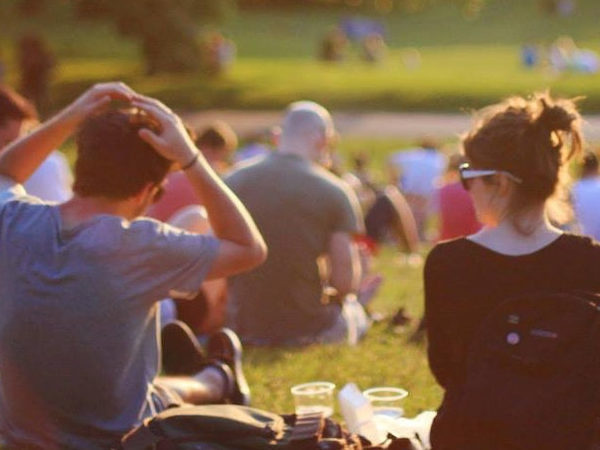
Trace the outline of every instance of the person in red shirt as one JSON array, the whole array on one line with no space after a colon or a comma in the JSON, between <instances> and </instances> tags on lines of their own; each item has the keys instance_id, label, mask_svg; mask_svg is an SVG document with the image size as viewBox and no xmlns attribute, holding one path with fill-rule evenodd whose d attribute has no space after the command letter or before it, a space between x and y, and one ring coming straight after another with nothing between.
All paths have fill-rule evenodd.
<instances>
[{"instance_id":1,"label":"person in red shirt","mask_svg":"<svg viewBox=\"0 0 600 450\"><path fill-rule=\"evenodd\" d=\"M204 234L210 232L210 226L203 206L185 175L179 171L170 174L167 178L163 195L148 211L149 216L158 220L166 222L191 232ZM174 299L177 318L187 324L195 334L206 334L218 329L223 325L224 321L227 292L225 279L215 279L203 283L202 288L193 300ZM229 160L238 143L237 136L227 123L220 121L216 121L204 129L194 141L213 170L220 175L229 168Z\"/></svg>"},{"instance_id":2,"label":"person in red shirt","mask_svg":"<svg viewBox=\"0 0 600 450\"><path fill-rule=\"evenodd\" d=\"M227 123L218 120L204 129L194 142L202 152L207 161L218 174L222 174L229 166L228 160L237 147L238 141L235 133ZM159 220L169 222L182 208L192 205L199 205L200 202L185 176L179 172L173 172L168 176L163 195L148 211L148 216Z\"/></svg>"},{"instance_id":3,"label":"person in red shirt","mask_svg":"<svg viewBox=\"0 0 600 450\"><path fill-rule=\"evenodd\" d=\"M446 181L443 186L438 189L437 194L437 202L439 222L439 233L438 240L442 241L469 235L479 231L481 225L476 217L475 211L472 200L468 193L462 186L458 178L458 167L465 161L461 154L455 154L450 157Z\"/></svg>"}]
</instances>

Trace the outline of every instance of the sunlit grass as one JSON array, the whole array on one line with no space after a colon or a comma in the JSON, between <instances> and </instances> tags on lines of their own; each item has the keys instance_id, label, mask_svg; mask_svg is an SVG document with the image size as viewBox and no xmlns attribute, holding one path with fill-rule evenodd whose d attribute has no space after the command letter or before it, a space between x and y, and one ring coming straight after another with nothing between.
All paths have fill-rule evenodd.
<instances>
[{"instance_id":1,"label":"sunlit grass","mask_svg":"<svg viewBox=\"0 0 600 450\"><path fill-rule=\"evenodd\" d=\"M309 381L322 380L333 381L340 389L346 382L356 382L361 389L377 386L400 386L411 392L405 403L408 416L424 410L437 408L441 397L441 391L430 374L426 359L424 342L410 343L411 330L397 331L385 321L374 326L363 341L354 347L340 345L314 346L303 349L247 349L245 355L246 374L253 391L254 406L281 412L293 411L293 403L289 390L293 384ZM400 264L396 251L385 249L377 259L377 268L385 277L385 282L373 305L373 309L391 316L403 305L417 319L423 311L421 269Z\"/></svg>"},{"instance_id":2,"label":"sunlit grass","mask_svg":"<svg viewBox=\"0 0 600 450\"><path fill-rule=\"evenodd\" d=\"M55 105L64 104L94 82L116 79L122 80L145 94L155 96L176 107L187 109L211 108L278 109L300 98L313 99L333 109L356 109L401 111L429 109L455 111L479 107L513 94L524 94L547 89L557 94L568 96L588 96L582 104L584 111L600 111L600 80L596 75L576 74L558 76L549 71L524 69L519 66L517 58L518 48L504 46L460 46L456 47L431 47L422 49L422 66L409 70L401 63L401 50L392 51L388 60L380 65L370 66L354 60L332 65L309 59L291 58L272 59L260 58L240 58L230 72L217 79L212 79L196 74L145 76L140 62L120 59L69 59L62 63L57 73L52 95Z\"/></svg>"},{"instance_id":3,"label":"sunlit grass","mask_svg":"<svg viewBox=\"0 0 600 450\"><path fill-rule=\"evenodd\" d=\"M253 406L280 412L292 412L293 404L289 389L293 384L314 380L326 380L334 382L340 389L346 382L355 382L363 389L375 386L400 386L411 392L406 401L407 414L413 415L423 410L436 408L442 392L433 379L427 365L424 342L412 343L409 339L423 311L422 267L407 266L398 252L392 248L384 248L375 258L374 271L379 272L384 276L384 282L372 305L372 309L386 316L388 320L374 325L364 340L354 347L342 345L313 346L302 349L247 348L245 352L244 366L253 394ZM384 162L391 151L407 146L410 142L400 139L354 138L341 138L339 150L347 166L350 155L358 151L367 151L371 158L371 166L375 179L382 181L385 177ZM402 305L416 319L409 329L397 330L389 325L389 320ZM74 146L72 141L62 148L71 162L74 158Z\"/></svg>"},{"instance_id":4,"label":"sunlit grass","mask_svg":"<svg viewBox=\"0 0 600 450\"><path fill-rule=\"evenodd\" d=\"M583 104L584 111L600 111L600 75L566 74L559 76L544 68L526 69L520 65L520 45L531 42L548 44L561 35L571 35L579 45L600 51L600 32L595 24L600 12L600 4L593 0L581 0L574 16L565 18L540 14L533 2L510 2L506 0L492 0L479 18L467 21L455 5L445 5L412 15L399 13L375 17L385 23L390 50L382 64L370 65L360 60L357 47L352 49L347 59L337 64L327 64L315 60L319 41L328 28L342 21L345 13L331 9L307 9L240 11L235 18L221 27L238 45L238 57L230 71L217 79L208 78L200 74L145 76L136 41L117 36L111 26L85 22L69 24L67 15L59 6L56 18L40 20L38 25L45 33L58 58L57 72L52 90L52 105L56 108L73 98L82 88L96 81L120 78L146 94L155 95L178 108L279 108L299 98L311 98L335 109L438 110L455 111L484 105L514 93L523 93L550 88L556 93L569 96L584 95L589 98ZM19 36L20 23L9 23L0 44L8 69L8 82L16 82L11 36ZM407 48L420 51L421 63L413 67L405 64Z\"/></svg>"}]
</instances>

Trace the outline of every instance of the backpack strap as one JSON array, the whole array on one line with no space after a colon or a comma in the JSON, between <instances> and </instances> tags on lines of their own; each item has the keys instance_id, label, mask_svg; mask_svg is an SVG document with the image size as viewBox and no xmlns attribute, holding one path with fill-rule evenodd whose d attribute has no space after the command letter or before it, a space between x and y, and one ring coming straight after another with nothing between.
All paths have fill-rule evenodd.
<instances>
[{"instance_id":1,"label":"backpack strap","mask_svg":"<svg viewBox=\"0 0 600 450\"><path fill-rule=\"evenodd\" d=\"M317 442L321 439L325 425L325 419L322 413L309 413L297 415L293 428L288 448L294 450L313 449L317 448Z\"/></svg>"},{"instance_id":2,"label":"backpack strap","mask_svg":"<svg viewBox=\"0 0 600 450\"><path fill-rule=\"evenodd\" d=\"M120 444L116 450L134 450L152 448L165 438L153 432L152 422L152 418L149 418L143 421L143 425L135 428L123 437Z\"/></svg>"}]
</instances>

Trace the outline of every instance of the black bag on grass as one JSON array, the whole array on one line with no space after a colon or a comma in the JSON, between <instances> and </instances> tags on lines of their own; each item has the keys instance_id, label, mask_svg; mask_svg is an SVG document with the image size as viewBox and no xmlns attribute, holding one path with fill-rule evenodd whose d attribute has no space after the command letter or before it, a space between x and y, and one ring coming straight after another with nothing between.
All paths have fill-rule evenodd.
<instances>
[{"instance_id":1,"label":"black bag on grass","mask_svg":"<svg viewBox=\"0 0 600 450\"><path fill-rule=\"evenodd\" d=\"M122 438L119 450L247 450L255 449L274 450L372 450L387 448L391 450L414 450L408 439L390 440L389 447L371 447L367 441L347 432L344 428L332 420L323 418L321 414L293 415L284 416L253 408L234 405L184 405L168 409L149 419Z\"/></svg>"},{"instance_id":2,"label":"black bag on grass","mask_svg":"<svg viewBox=\"0 0 600 450\"><path fill-rule=\"evenodd\" d=\"M598 296L585 293L553 293L525 296L511 299L498 306L486 319L474 337L470 351L464 388L444 412L454 417L456 427L468 442L456 442L458 448L515 449L588 449L594 443L600 408L600 313Z\"/></svg>"}]
</instances>

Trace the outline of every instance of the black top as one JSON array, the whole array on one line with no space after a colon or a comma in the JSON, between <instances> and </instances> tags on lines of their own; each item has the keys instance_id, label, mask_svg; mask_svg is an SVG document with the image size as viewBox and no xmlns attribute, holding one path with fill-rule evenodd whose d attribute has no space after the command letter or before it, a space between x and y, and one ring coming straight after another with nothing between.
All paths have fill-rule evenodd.
<instances>
[{"instance_id":1,"label":"black top","mask_svg":"<svg viewBox=\"0 0 600 450\"><path fill-rule=\"evenodd\" d=\"M526 255L513 256L500 254L465 238L440 243L432 250L427 259L424 273L426 316L429 342L428 353L430 367L439 384L446 389L446 398L460 388L465 378L467 352L473 335L486 316L500 303L512 296L543 291L562 291L583 290L600 293L600 245L587 237L564 234L542 249ZM438 416L432 434L442 418Z\"/></svg>"}]
</instances>

